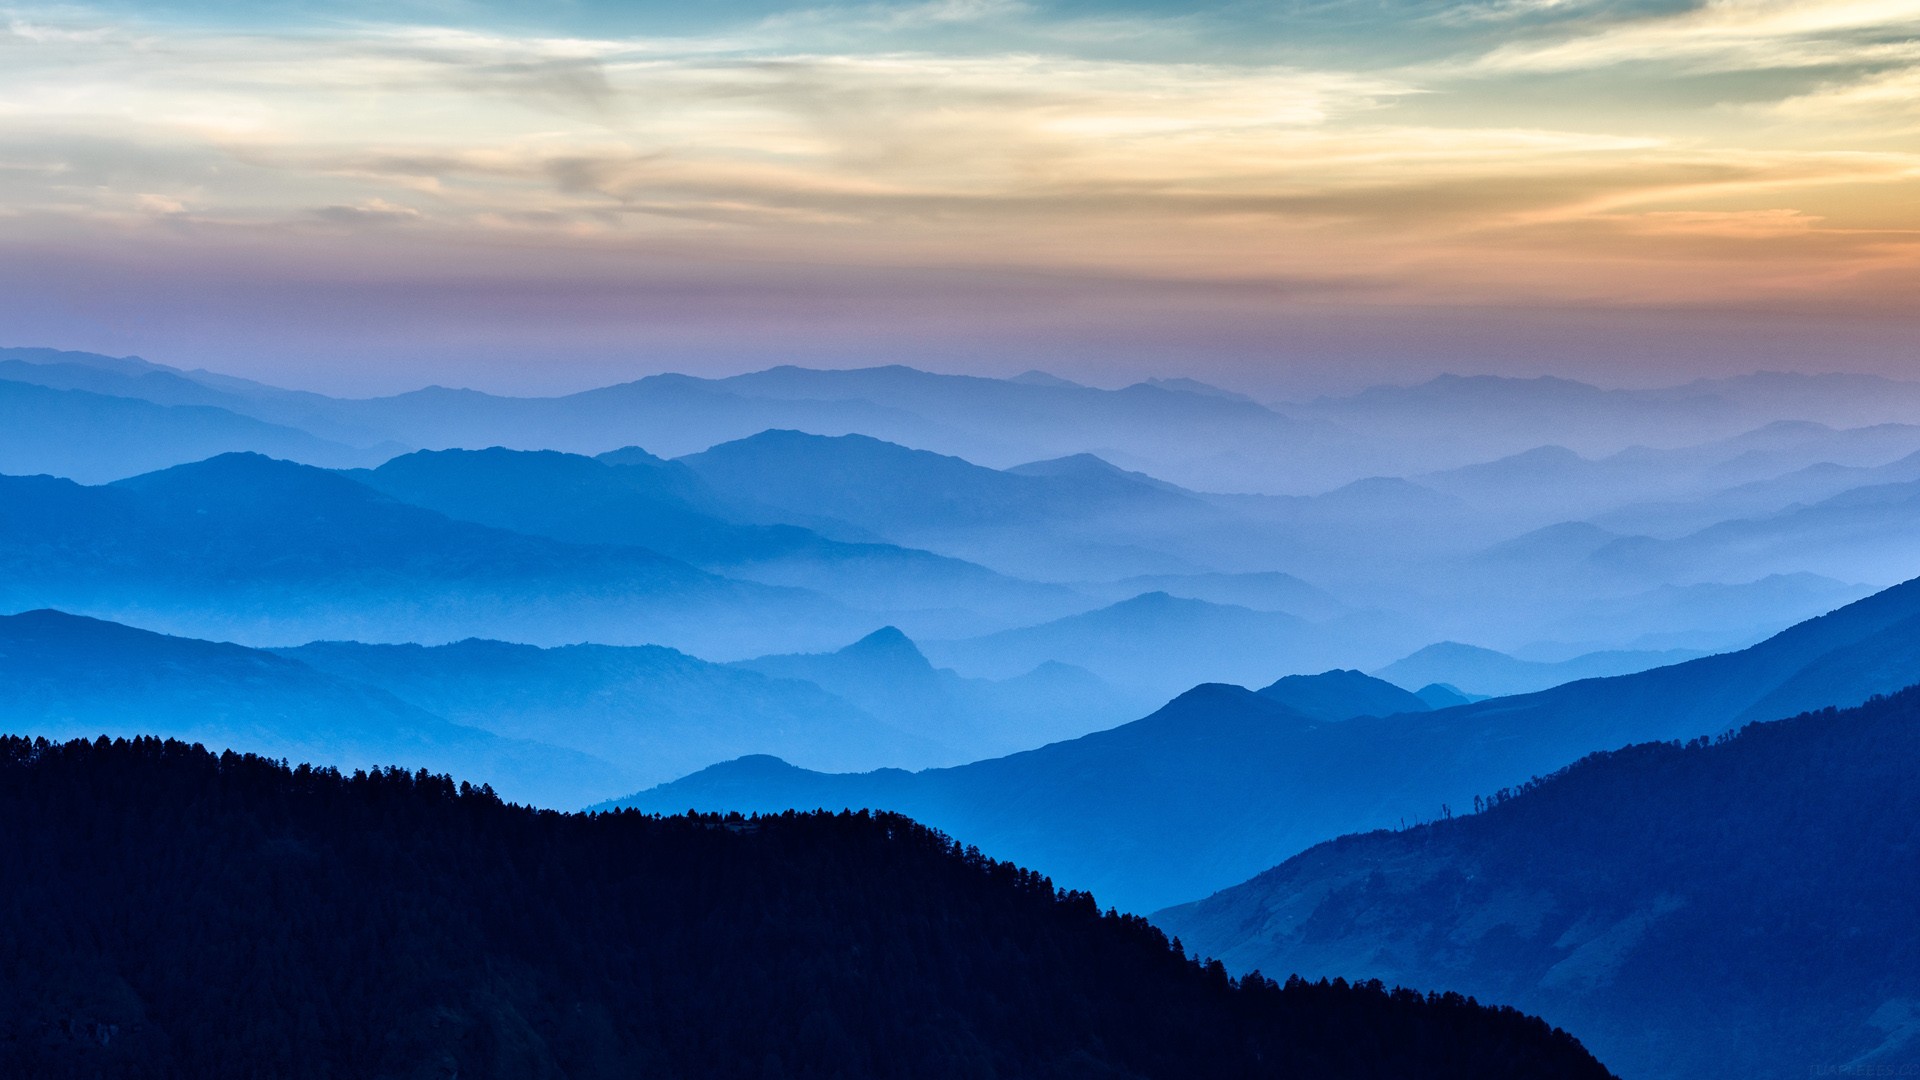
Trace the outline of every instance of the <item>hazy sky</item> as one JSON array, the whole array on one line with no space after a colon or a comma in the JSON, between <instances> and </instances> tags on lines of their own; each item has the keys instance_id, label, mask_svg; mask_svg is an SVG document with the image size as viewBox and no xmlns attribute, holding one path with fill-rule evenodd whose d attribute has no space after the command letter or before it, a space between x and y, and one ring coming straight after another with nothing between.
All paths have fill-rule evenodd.
<instances>
[{"instance_id":1,"label":"hazy sky","mask_svg":"<svg viewBox=\"0 0 1920 1080\"><path fill-rule=\"evenodd\" d=\"M664 368L726 372L783 360L840 364L892 360L1008 374L1034 365L1111 383L1153 372L1280 388L1456 371L1551 371L1635 384L1758 366L1896 371L1920 363L1920 1L1306 0L1287 4L964 0L893 3L96 4L0 8L0 341L129 352L335 390L445 382L515 388L579 386Z\"/></svg>"}]
</instances>

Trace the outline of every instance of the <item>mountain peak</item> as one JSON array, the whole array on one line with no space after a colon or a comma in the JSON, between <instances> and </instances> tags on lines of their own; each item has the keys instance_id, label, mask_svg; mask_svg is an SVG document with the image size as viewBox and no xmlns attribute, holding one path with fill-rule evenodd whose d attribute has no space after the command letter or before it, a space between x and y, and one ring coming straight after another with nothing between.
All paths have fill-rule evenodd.
<instances>
[{"instance_id":1,"label":"mountain peak","mask_svg":"<svg viewBox=\"0 0 1920 1080\"><path fill-rule=\"evenodd\" d=\"M1297 710L1237 685L1224 683L1202 683L1180 694L1149 716L1113 731L1149 731L1175 725L1186 735L1249 722L1262 727L1280 722L1292 727L1308 727L1314 719ZM1099 738L1108 733L1099 733L1089 738Z\"/></svg>"},{"instance_id":2,"label":"mountain peak","mask_svg":"<svg viewBox=\"0 0 1920 1080\"><path fill-rule=\"evenodd\" d=\"M1031 369L1009 379L1009 382L1023 385L1044 387L1082 389L1083 385L1038 369Z\"/></svg>"},{"instance_id":3,"label":"mountain peak","mask_svg":"<svg viewBox=\"0 0 1920 1080\"><path fill-rule=\"evenodd\" d=\"M852 658L912 663L916 666L928 665L926 658L914 642L902 631L889 624L837 651L836 655Z\"/></svg>"},{"instance_id":4,"label":"mountain peak","mask_svg":"<svg viewBox=\"0 0 1920 1080\"><path fill-rule=\"evenodd\" d=\"M1334 669L1315 675L1289 675L1258 691L1259 695L1321 720L1338 721L1363 716L1383 716L1428 711L1431 707L1422 699L1391 683L1351 669Z\"/></svg>"},{"instance_id":5,"label":"mountain peak","mask_svg":"<svg viewBox=\"0 0 1920 1080\"><path fill-rule=\"evenodd\" d=\"M638 465L658 467L668 465L667 460L651 453L637 445L630 445L597 455L597 460L609 465L621 466L630 465Z\"/></svg>"}]
</instances>

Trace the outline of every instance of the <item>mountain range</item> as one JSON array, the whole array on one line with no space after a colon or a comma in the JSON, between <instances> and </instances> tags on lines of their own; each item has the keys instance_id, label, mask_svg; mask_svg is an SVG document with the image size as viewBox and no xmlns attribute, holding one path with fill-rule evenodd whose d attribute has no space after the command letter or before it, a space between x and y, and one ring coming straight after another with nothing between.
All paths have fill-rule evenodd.
<instances>
[{"instance_id":1,"label":"mountain range","mask_svg":"<svg viewBox=\"0 0 1920 1080\"><path fill-rule=\"evenodd\" d=\"M6 730L60 739L153 735L349 769L397 764L453 771L487 782L513 798L548 805L574 805L627 779L628 774L596 756L525 738L504 737L479 727L452 722L369 684L339 678L295 660L235 645L172 637L55 611L34 611L0 618L0 725Z\"/></svg>"},{"instance_id":2,"label":"mountain range","mask_svg":"<svg viewBox=\"0 0 1920 1080\"><path fill-rule=\"evenodd\" d=\"M51 477L0 477L0 609L54 607L181 633L269 645L324 637L381 641L440 640L482 634L547 644L593 638L616 643L671 643L718 655L750 655L786 644L850 638L862 620L818 594L726 579L642 548L572 544L465 523L393 499L337 473L248 454L231 454L91 488Z\"/></svg>"},{"instance_id":3,"label":"mountain range","mask_svg":"<svg viewBox=\"0 0 1920 1080\"><path fill-rule=\"evenodd\" d=\"M1325 721L1238 686L1208 685L1193 689L1141 721L1030 751L947 769L840 774L809 772L769 757L744 758L635 795L620 804L651 810L875 807L898 810L1134 910L1163 907L1226 887L1318 842L1340 835L1438 817L1480 795L1553 770L1596 750L1656 739L1688 738L1814 707L1854 704L1909 684L1920 667L1920 579L1789 629L1749 649L1627 675L1578 681L1540 692L1390 716Z\"/></svg>"},{"instance_id":4,"label":"mountain range","mask_svg":"<svg viewBox=\"0 0 1920 1080\"><path fill-rule=\"evenodd\" d=\"M0 850L7 933L0 943L0 1071L25 1077L202 1076L722 1077L964 1077L1445 1078L1604 1080L1611 1075L1569 1036L1517 1012L1379 986L1238 980L1188 958L1141 918L1101 912L1089 899L893 815L791 816L769 819L559 815L503 805L491 791L421 771L381 770L354 776L152 739L58 743L0 738L0 812L15 834Z\"/></svg>"},{"instance_id":5,"label":"mountain range","mask_svg":"<svg viewBox=\"0 0 1920 1080\"><path fill-rule=\"evenodd\" d=\"M1657 1078L1787 1078L1814 1075L1900 1075L1920 1067L1920 953L1911 934L1911 899L1920 889L1915 823L1920 820L1920 689L1858 706L1754 724L1718 739L1637 745L1598 755L1494 798L1483 812L1397 831L1351 836L1314 847L1241 885L1154 917L1183 941L1235 967L1447 985L1489 1000L1510 1001L1567 1026L1623 1075Z\"/></svg>"},{"instance_id":6,"label":"mountain range","mask_svg":"<svg viewBox=\"0 0 1920 1080\"><path fill-rule=\"evenodd\" d=\"M315 637L447 641L475 635L558 645L584 636L622 644L660 643L730 660L773 651L817 651L890 623L922 642L961 641L1059 620L1150 592L1290 615L1318 624L1323 653L1280 656L1260 678L1333 666L1373 669L1437 640L1475 641L1513 654L1560 642L1584 642L1583 652L1676 648L1721 650L1755 641L1827 604L1905 579L1916 570L1901 545L1920 471L1912 385L1885 380L1763 374L1663 390L1608 391L1555 380L1447 378L1320 401L1268 404L1188 380L1105 390L1047 378L961 378L892 367L835 372L784 368L719 380L664 375L558 398L516 398L445 388L353 401L144 361L41 349L0 350L0 403L16 441L0 438L0 472L53 474L97 484L242 449L304 464L365 467L352 480L454 519L577 546L642 548L730 582L722 593L760 585L801 592L704 601L664 596L604 604L573 637L530 602L517 614L459 611L418 596L336 625L249 611L247 619L173 623L155 606L100 607L95 613L186 632L281 643ZM1764 581L1829 580L1828 595L1796 597ZM549 589L631 595L627 585L572 582ZM45 594L12 605L81 608L80 597ZM1687 589L1725 589L1725 605L1689 600ZM269 639L249 636L267 618L286 628ZM713 626L682 617L705 602Z\"/></svg>"}]
</instances>

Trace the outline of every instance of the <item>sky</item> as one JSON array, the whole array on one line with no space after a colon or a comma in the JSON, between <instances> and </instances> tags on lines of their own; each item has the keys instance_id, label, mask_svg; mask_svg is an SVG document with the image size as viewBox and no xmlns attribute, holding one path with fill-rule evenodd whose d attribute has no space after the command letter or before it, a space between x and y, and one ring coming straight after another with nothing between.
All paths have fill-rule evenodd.
<instances>
[{"instance_id":1,"label":"sky","mask_svg":"<svg viewBox=\"0 0 1920 1080\"><path fill-rule=\"evenodd\" d=\"M378 392L434 383L525 391L573 389L666 369L721 373L788 361L838 367L889 361L1000 375L1038 367L1101 384L1180 374L1279 393L1418 378L1444 370L1561 374L1629 386L1761 368L1920 372L1920 0L1299 0L1277 3L938 0L898 3L111 3L0 8L0 343L99 349L337 392Z\"/></svg>"}]
</instances>

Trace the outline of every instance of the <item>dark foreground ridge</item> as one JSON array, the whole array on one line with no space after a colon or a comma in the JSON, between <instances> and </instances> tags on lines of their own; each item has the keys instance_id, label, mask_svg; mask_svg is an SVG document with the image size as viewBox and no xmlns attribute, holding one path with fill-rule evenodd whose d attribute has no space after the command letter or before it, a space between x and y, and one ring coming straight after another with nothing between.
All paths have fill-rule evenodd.
<instances>
[{"instance_id":1,"label":"dark foreground ridge","mask_svg":"<svg viewBox=\"0 0 1920 1080\"><path fill-rule=\"evenodd\" d=\"M1570 1037L1516 1011L1371 986L1230 980L1221 966L1193 963L1142 918L1100 912L1087 894L1057 892L1045 877L985 858L899 816L803 814L760 819L561 814L522 808L442 777L393 771L351 776L153 739L56 743L0 738L0 816L9 826L0 872L0 1075L57 1077L1088 1077L1605 1078L1608 1074Z\"/></svg>"},{"instance_id":2,"label":"dark foreground ridge","mask_svg":"<svg viewBox=\"0 0 1920 1080\"><path fill-rule=\"evenodd\" d=\"M1595 755L1518 790L1497 793L1484 812L1401 831L1350 836L1318 846L1235 888L1156 916L1157 922L1232 966L1447 986L1519 1006L1577 1031L1614 1069L1643 1080L1799 1080L1808 1076L1920 1077L1920 941L1914 934L1920 873L1920 686L1846 710L1822 710L1689 742L1644 744Z\"/></svg>"}]
</instances>

